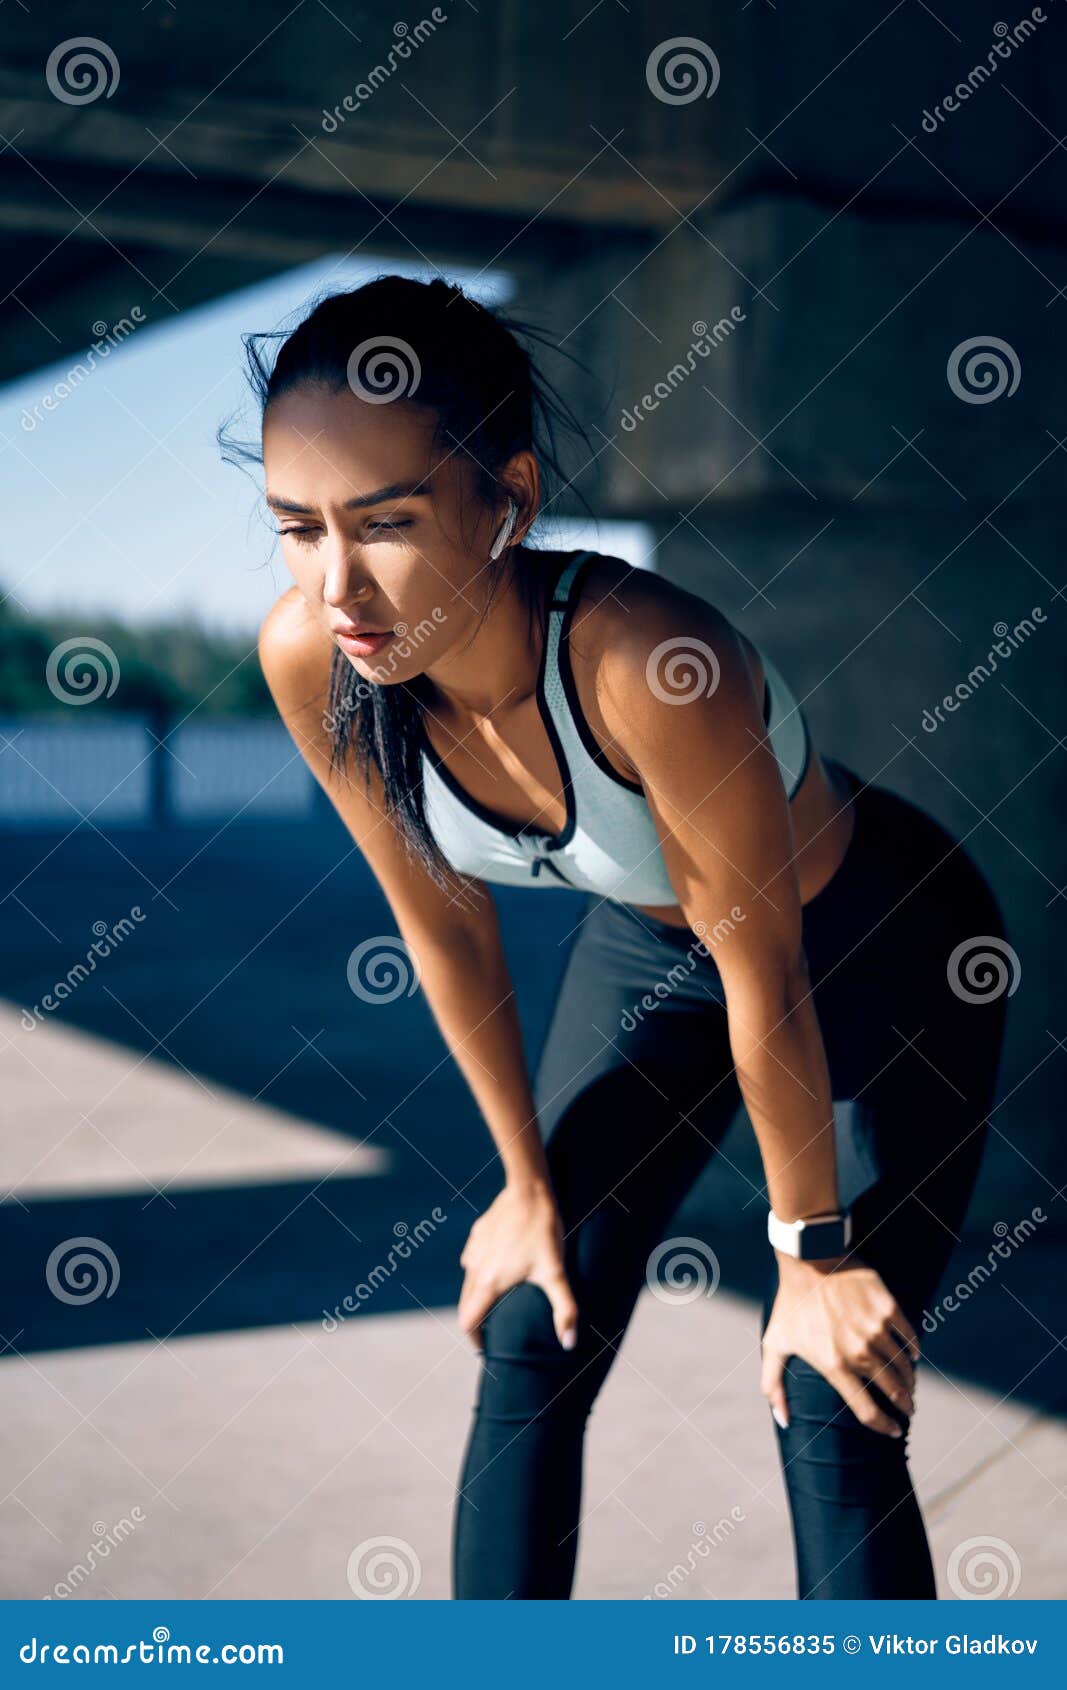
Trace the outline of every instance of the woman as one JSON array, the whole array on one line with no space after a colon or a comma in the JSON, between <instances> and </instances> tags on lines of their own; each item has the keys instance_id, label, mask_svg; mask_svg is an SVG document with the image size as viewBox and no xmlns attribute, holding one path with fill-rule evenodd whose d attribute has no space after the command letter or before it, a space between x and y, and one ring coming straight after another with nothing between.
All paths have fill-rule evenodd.
<instances>
[{"instance_id":1,"label":"woman","mask_svg":"<svg viewBox=\"0 0 1067 1690\"><path fill-rule=\"evenodd\" d=\"M504 1185L466 1240L459 1324L485 1356L455 1514L453 1588L456 1598L569 1597L577 1548L584 1425L644 1283L655 1280L665 1228L743 1101L759 1142L771 1212L761 1387L776 1420L802 1597L934 1597L934 1572L906 1461L920 1323L960 1227L981 1155L1003 1033L1004 996L970 989L967 954L1005 945L998 903L967 852L925 812L818 751L782 675L745 635L704 599L608 556L531 550L525 541L560 471L554 436L570 416L535 370L514 326L447 284L388 277L322 301L283 342L271 370L246 338L259 401L267 496L295 582L263 621L259 653L278 711L381 882L438 1024L500 1151ZM492 899L482 883L521 883L533 894L574 892L576 935L532 1086Z\"/></svg>"}]
</instances>

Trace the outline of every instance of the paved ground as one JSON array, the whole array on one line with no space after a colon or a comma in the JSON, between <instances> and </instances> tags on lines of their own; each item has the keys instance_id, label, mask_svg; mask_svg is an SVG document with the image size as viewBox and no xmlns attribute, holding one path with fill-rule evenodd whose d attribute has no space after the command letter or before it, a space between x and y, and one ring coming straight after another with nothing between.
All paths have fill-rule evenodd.
<instances>
[{"instance_id":1,"label":"paved ground","mask_svg":"<svg viewBox=\"0 0 1067 1690\"><path fill-rule=\"evenodd\" d=\"M492 1146L417 994L374 1005L351 991L346 965L361 938L393 931L388 912L337 830L253 830L4 841L11 872L0 946L0 1090L7 1106L0 1152L0 1425L0 1597L351 1597L349 1558L367 1540L394 1539L414 1595L446 1598L452 1498L478 1365L456 1333L457 1259L471 1221L496 1183ZM757 1387L757 1302L766 1249L754 1220L760 1168L743 1120L671 1227L713 1243L723 1274L714 1298L675 1308L645 1296L591 1422L576 1597L635 1598L665 1587L678 1596L790 1596L791 1554L771 1426ZM1044 1203L1048 1221L931 1339L913 1441L913 1469L931 1528L943 1593L952 1552L971 1539L991 1540L992 1586L1023 1598L1067 1595L1061 1549L1067 1485L1062 1324L1063 1202L1044 1150L1017 1132L996 1134L950 1280L986 1257L994 1229ZM531 908L519 892L501 899L526 1036L535 1052L575 914L566 896ZM29 1031L24 1016L85 954L95 922L112 924L138 903L145 918L94 973ZM353 1317L326 1331L321 1319L404 1238L423 1240ZM82 1299L72 1239L106 1244L99 1294ZM1007 1073L1008 1110L1027 1111L1024 1076Z\"/></svg>"},{"instance_id":2,"label":"paved ground","mask_svg":"<svg viewBox=\"0 0 1067 1690\"><path fill-rule=\"evenodd\" d=\"M418 1596L447 1598L451 1501L478 1365L437 1292L424 1305L410 1284L404 1312L387 1312L388 1292L330 1331L320 1318L286 1319L292 1290L280 1284L277 1321L206 1332L164 1317L152 1328L161 1341L106 1341L106 1308L132 1298L135 1310L160 1312L124 1201L166 1234L171 1201L180 1220L200 1193L276 1191L284 1208L314 1208L317 1231L340 1230L355 1264L381 1213L396 1214L396 1186L372 1149L146 1059L132 1068L129 1051L53 1026L34 1031L34 1069L23 1071L7 1157L27 1216L52 1216L32 1269L40 1275L46 1239L67 1237L68 1199L94 1237L94 1214L126 1216L115 1288L78 1307L45 1297L71 1321L65 1346L28 1348L0 1363L4 1427L0 1528L0 1593L5 1597L351 1597L348 1568L357 1545L386 1537ZM783 1494L769 1422L757 1392L756 1313L752 1301L722 1288L710 1300L668 1307L646 1293L591 1423L576 1598L790 1596L791 1564ZM968 1538L1005 1540L989 1552L1022 1597L1063 1597L1062 1510L1067 1484L1067 1437L1055 1422L1027 1405L928 1370L914 1435L913 1468L931 1529L943 1592L951 1552ZM100 1097L110 1097L102 1134L85 1123L61 1127ZM220 1242L185 1232L183 1250L217 1252ZM337 1277L319 1310L336 1307L350 1283ZM77 1322L104 1320L105 1341L90 1341ZM1 1031L20 1038L10 1011Z\"/></svg>"}]
</instances>

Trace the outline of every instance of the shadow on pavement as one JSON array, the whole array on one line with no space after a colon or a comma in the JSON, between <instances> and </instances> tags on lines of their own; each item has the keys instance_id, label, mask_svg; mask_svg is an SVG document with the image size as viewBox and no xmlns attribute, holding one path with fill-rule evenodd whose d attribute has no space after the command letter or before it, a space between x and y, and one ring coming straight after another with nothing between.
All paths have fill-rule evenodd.
<instances>
[{"instance_id":1,"label":"shadow on pavement","mask_svg":"<svg viewBox=\"0 0 1067 1690\"><path fill-rule=\"evenodd\" d=\"M9 896L4 903L0 990L20 1007L37 1003L87 950L95 920L111 926L138 904L146 919L62 1005L61 1021L112 1043L388 1151L389 1174L232 1184L9 1200L2 1206L4 1342L20 1352L32 1352L336 1318L347 1295L364 1321L377 1313L453 1308L463 1279L457 1260L471 1223L500 1184L492 1143L419 991L381 1003L362 998L348 983L349 958L362 939L396 934L391 914L360 854L333 818L297 823L128 831L6 836ZM1041 1232L924 1342L932 1363L962 1379L1050 1411L1067 1403L1067 1352L1058 1340L1062 1241ZM716 1250L725 1289L759 1300L767 1268L756 1144L742 1117L677 1214L668 1232L696 1235ZM499 888L498 899L528 1053L535 1061L582 899L565 894L534 899ZM48 1288L45 1265L58 1242L78 1238L105 1239L119 1264L118 1282L89 1301L66 1303ZM989 1225L977 1214L960 1244L943 1287L985 1255ZM978 1191L995 1192L1009 1153L993 1137Z\"/></svg>"}]
</instances>

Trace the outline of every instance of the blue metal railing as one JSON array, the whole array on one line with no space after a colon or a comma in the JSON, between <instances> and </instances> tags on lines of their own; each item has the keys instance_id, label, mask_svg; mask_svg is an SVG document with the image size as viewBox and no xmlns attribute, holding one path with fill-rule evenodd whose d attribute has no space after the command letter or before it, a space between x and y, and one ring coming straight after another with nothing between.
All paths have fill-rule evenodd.
<instances>
[{"instance_id":1,"label":"blue metal railing","mask_svg":"<svg viewBox=\"0 0 1067 1690\"><path fill-rule=\"evenodd\" d=\"M226 818L306 818L317 810L322 793L281 722L250 719L183 723L168 731L166 723L147 716L126 716L99 721L77 719L73 719L0 717L0 828L69 826L87 814L100 826L197 823Z\"/></svg>"}]
</instances>

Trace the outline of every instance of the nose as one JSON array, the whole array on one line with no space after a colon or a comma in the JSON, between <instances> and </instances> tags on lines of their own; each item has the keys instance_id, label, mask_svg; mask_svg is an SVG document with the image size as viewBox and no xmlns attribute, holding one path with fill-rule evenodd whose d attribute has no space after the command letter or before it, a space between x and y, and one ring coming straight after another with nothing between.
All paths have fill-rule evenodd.
<instances>
[{"instance_id":1,"label":"nose","mask_svg":"<svg viewBox=\"0 0 1067 1690\"><path fill-rule=\"evenodd\" d=\"M335 608L348 610L361 604L374 595L375 587L360 572L358 568L347 555L344 545L337 545L334 549L334 555L328 559L325 570L323 593L324 601Z\"/></svg>"}]
</instances>

